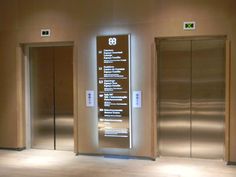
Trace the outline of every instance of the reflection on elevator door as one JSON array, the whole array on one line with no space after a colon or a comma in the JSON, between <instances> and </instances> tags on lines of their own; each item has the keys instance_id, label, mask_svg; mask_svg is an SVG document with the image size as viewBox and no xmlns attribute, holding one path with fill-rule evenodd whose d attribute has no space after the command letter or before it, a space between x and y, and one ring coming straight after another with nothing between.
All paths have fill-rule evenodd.
<instances>
[{"instance_id":1,"label":"reflection on elevator door","mask_svg":"<svg viewBox=\"0 0 236 177\"><path fill-rule=\"evenodd\" d=\"M159 56L158 67L158 101L159 123L158 130L159 134L158 149L161 156L168 156L191 157L200 158L223 159L224 155L224 128L225 106L225 39L217 39L183 40L170 39L168 40L159 40L157 43Z\"/></svg>"},{"instance_id":2,"label":"reflection on elevator door","mask_svg":"<svg viewBox=\"0 0 236 177\"><path fill-rule=\"evenodd\" d=\"M30 48L30 87L31 117L31 144L32 148L41 149L68 150L74 150L73 125L73 48L70 46L61 46L59 47L34 47Z\"/></svg>"}]
</instances>

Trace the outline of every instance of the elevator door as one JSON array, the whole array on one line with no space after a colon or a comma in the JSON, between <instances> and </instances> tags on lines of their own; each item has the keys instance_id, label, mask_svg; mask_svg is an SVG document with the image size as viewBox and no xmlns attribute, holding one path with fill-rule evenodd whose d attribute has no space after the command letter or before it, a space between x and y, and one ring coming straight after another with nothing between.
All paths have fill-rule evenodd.
<instances>
[{"instance_id":1,"label":"elevator door","mask_svg":"<svg viewBox=\"0 0 236 177\"><path fill-rule=\"evenodd\" d=\"M189 40L165 39L158 41L158 51L159 55L158 70L158 104L159 122L158 130L159 134L158 145L158 151L161 156L171 156L220 159L224 158L224 122L225 100L225 39L209 39Z\"/></svg>"},{"instance_id":2,"label":"elevator door","mask_svg":"<svg viewBox=\"0 0 236 177\"><path fill-rule=\"evenodd\" d=\"M30 82L31 114L31 144L32 148L41 149L73 150L74 146L73 129L73 48L70 46L64 46L62 47L34 47L30 48Z\"/></svg>"}]
</instances>

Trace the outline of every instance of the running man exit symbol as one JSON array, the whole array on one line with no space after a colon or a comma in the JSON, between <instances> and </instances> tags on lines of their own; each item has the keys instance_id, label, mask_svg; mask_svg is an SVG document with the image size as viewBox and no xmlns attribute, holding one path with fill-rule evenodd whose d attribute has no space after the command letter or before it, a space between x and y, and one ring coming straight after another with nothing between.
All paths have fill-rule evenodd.
<instances>
[{"instance_id":1,"label":"running man exit symbol","mask_svg":"<svg viewBox=\"0 0 236 177\"><path fill-rule=\"evenodd\" d=\"M51 35L51 30L49 29L41 29L41 37L50 37Z\"/></svg>"},{"instance_id":2,"label":"running man exit symbol","mask_svg":"<svg viewBox=\"0 0 236 177\"><path fill-rule=\"evenodd\" d=\"M195 30L196 28L196 22L184 22L183 26L184 30Z\"/></svg>"}]
</instances>

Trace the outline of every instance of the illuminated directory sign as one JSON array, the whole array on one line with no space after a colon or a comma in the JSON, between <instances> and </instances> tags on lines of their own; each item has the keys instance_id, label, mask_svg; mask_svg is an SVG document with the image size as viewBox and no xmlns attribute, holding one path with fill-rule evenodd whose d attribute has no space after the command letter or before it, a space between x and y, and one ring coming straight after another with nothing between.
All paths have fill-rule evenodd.
<instances>
[{"instance_id":1,"label":"illuminated directory sign","mask_svg":"<svg viewBox=\"0 0 236 177\"><path fill-rule=\"evenodd\" d=\"M122 148L131 148L131 125L130 102L130 39L130 35L117 35L113 36L97 36L97 77L98 99L98 118L99 140L99 144L101 147Z\"/></svg>"}]
</instances>

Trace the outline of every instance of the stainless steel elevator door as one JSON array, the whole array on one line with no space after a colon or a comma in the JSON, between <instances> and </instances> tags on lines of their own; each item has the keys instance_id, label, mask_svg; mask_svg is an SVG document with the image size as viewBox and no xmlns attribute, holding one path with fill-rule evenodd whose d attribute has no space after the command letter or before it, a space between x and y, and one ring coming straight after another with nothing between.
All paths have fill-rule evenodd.
<instances>
[{"instance_id":1,"label":"stainless steel elevator door","mask_svg":"<svg viewBox=\"0 0 236 177\"><path fill-rule=\"evenodd\" d=\"M158 52L159 56L158 69L158 76L159 80L158 87L158 107L159 116L158 129L159 133L158 148L160 156L173 156L222 159L224 155L224 139L225 83L225 39L215 39L199 40L173 39L165 40L158 41Z\"/></svg>"},{"instance_id":2,"label":"stainless steel elevator door","mask_svg":"<svg viewBox=\"0 0 236 177\"><path fill-rule=\"evenodd\" d=\"M224 155L224 130L225 96L225 40L204 40L192 41L192 157L203 158L208 158L223 159Z\"/></svg>"},{"instance_id":3,"label":"stainless steel elevator door","mask_svg":"<svg viewBox=\"0 0 236 177\"><path fill-rule=\"evenodd\" d=\"M159 75L159 117L160 115L159 130L160 135L159 142L159 150L161 155L172 156L178 156L189 157L190 155L190 113L190 81L191 77L190 70L191 62L190 41L163 41L160 46Z\"/></svg>"},{"instance_id":4,"label":"stainless steel elevator door","mask_svg":"<svg viewBox=\"0 0 236 177\"><path fill-rule=\"evenodd\" d=\"M55 106L56 128L56 149L59 150L71 150L71 152L74 148L73 127L73 48L71 47L55 47L54 49L55 65Z\"/></svg>"},{"instance_id":5,"label":"stainless steel elevator door","mask_svg":"<svg viewBox=\"0 0 236 177\"><path fill-rule=\"evenodd\" d=\"M73 126L73 48L69 46L64 46L62 47L34 47L30 48L30 88L31 92L30 96L31 100L31 134L32 148L43 149L72 150L74 149Z\"/></svg>"},{"instance_id":6,"label":"stainless steel elevator door","mask_svg":"<svg viewBox=\"0 0 236 177\"><path fill-rule=\"evenodd\" d=\"M53 74L54 76L53 69L53 48L46 47L48 48L30 48L30 76L31 92L30 96L31 100L31 121L32 129L31 134L32 138L32 148L43 149L54 149L54 107Z\"/></svg>"}]
</instances>

